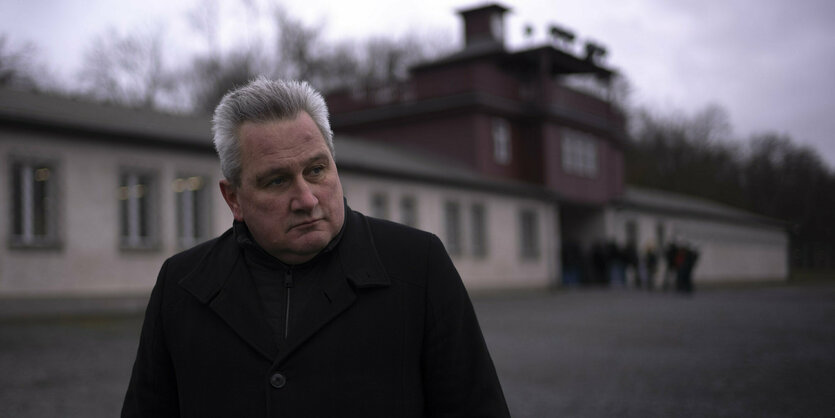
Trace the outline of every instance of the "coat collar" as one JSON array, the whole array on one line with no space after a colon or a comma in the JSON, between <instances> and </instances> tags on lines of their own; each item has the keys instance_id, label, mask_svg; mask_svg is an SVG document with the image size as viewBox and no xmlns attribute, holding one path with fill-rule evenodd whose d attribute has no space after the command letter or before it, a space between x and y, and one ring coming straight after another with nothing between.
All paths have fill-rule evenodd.
<instances>
[{"instance_id":1,"label":"coat collar","mask_svg":"<svg viewBox=\"0 0 835 418\"><path fill-rule=\"evenodd\" d=\"M218 238L212 247L196 265L194 269L178 282L182 287L213 310L247 342L268 358L275 359L279 351L259 303L260 299L245 262L242 249L235 239L231 228ZM334 249L339 268L329 270L328 277L323 278L323 296L310 301L308 311L299 314L304 315L297 339L281 353L283 358L331 320L350 307L356 299L355 289L389 286L390 281L377 252L367 218L362 214L353 211L346 205L345 225L342 238Z\"/></svg>"},{"instance_id":2,"label":"coat collar","mask_svg":"<svg viewBox=\"0 0 835 418\"><path fill-rule=\"evenodd\" d=\"M367 218L359 212L352 211L346 204L346 225L342 242L337 248L338 254L345 273L349 280L358 288L385 286L390 285L390 280L380 259L373 238Z\"/></svg>"}]
</instances>

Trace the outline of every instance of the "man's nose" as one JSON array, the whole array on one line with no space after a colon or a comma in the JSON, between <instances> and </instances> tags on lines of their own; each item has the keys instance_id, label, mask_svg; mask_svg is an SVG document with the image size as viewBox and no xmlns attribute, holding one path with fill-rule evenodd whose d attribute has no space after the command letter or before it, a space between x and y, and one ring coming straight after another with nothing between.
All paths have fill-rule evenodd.
<instances>
[{"instance_id":1,"label":"man's nose","mask_svg":"<svg viewBox=\"0 0 835 418\"><path fill-rule=\"evenodd\" d=\"M303 179L296 182L290 204L291 204L291 211L301 211L310 212L318 203L318 199L314 194L310 184Z\"/></svg>"}]
</instances>

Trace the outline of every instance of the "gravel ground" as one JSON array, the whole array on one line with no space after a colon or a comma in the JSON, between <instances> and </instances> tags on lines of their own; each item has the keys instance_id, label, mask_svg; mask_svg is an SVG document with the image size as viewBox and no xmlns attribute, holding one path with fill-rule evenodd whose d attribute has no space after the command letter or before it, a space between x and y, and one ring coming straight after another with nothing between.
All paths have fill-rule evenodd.
<instances>
[{"instance_id":1,"label":"gravel ground","mask_svg":"<svg viewBox=\"0 0 835 418\"><path fill-rule=\"evenodd\" d=\"M835 416L835 283L747 289L701 291L689 297L666 293L647 293L625 290L584 289L551 293L518 293L475 297L475 305L514 417L744 417L802 417ZM90 418L118 416L136 348L141 318L134 316L26 320L0 320L0 417L43 417Z\"/></svg>"},{"instance_id":2,"label":"gravel ground","mask_svg":"<svg viewBox=\"0 0 835 418\"><path fill-rule=\"evenodd\" d=\"M658 293L652 294L627 291L578 291L547 296L535 295L478 301L478 312L514 417L802 417L835 416L835 285L699 292L691 297Z\"/></svg>"}]
</instances>

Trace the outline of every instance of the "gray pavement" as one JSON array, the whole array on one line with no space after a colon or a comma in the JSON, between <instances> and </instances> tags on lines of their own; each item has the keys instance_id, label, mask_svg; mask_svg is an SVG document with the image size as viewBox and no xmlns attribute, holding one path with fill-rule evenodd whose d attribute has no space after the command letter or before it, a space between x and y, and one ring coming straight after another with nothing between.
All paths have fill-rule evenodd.
<instances>
[{"instance_id":1,"label":"gray pavement","mask_svg":"<svg viewBox=\"0 0 835 418\"><path fill-rule=\"evenodd\" d=\"M668 293L650 293L628 290L584 289L551 293L515 293L503 295L478 295L473 299L514 417L747 417L800 417L835 416L835 283L746 289L700 291L690 298ZM0 417L117 417L136 348L141 318L135 315L70 318L0 319Z\"/></svg>"}]
</instances>

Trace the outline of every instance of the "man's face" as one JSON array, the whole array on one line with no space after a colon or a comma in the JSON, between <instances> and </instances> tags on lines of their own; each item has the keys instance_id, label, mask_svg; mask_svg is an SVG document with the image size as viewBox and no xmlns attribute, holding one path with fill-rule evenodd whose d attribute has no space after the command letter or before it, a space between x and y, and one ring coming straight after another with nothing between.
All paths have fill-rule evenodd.
<instances>
[{"instance_id":1,"label":"man's face","mask_svg":"<svg viewBox=\"0 0 835 418\"><path fill-rule=\"evenodd\" d=\"M336 166L322 134L308 114L303 112L292 119L257 123L245 122L239 129L242 167L240 185L236 186L225 180L220 181L221 190L236 220L245 222L256 242L270 254L288 264L298 264L310 260L324 248L340 230L344 221L343 193Z\"/></svg>"}]
</instances>

